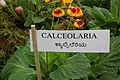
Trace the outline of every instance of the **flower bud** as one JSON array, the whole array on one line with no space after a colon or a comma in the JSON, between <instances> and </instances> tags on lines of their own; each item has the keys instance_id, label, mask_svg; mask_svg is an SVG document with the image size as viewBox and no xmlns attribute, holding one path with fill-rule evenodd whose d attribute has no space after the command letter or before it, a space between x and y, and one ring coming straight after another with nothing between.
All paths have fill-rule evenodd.
<instances>
[{"instance_id":1,"label":"flower bud","mask_svg":"<svg viewBox=\"0 0 120 80\"><path fill-rule=\"evenodd\" d=\"M23 10L24 9L20 6L18 7L16 7L15 11L20 14Z\"/></svg>"},{"instance_id":2,"label":"flower bud","mask_svg":"<svg viewBox=\"0 0 120 80\"><path fill-rule=\"evenodd\" d=\"M0 6L6 6L6 4L4 0L0 0Z\"/></svg>"}]
</instances>

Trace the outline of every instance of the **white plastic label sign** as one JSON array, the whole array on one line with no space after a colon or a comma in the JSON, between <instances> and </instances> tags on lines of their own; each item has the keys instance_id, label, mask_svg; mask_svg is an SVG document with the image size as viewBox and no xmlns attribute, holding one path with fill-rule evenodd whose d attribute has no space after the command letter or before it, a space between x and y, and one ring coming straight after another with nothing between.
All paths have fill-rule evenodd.
<instances>
[{"instance_id":1,"label":"white plastic label sign","mask_svg":"<svg viewBox=\"0 0 120 80\"><path fill-rule=\"evenodd\" d=\"M109 48L110 36L110 30L63 30L65 31L57 30L36 30L36 34L37 40L38 51L42 51L63 52L92 52L107 53L109 52ZM30 39L31 47L31 51L33 51L32 37L31 30L30 31Z\"/></svg>"}]
</instances>

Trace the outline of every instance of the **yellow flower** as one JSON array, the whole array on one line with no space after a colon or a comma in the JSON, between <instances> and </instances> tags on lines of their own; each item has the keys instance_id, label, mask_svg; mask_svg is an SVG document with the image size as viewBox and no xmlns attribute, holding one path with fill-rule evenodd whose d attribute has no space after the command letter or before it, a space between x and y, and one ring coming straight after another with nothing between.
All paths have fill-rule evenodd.
<instances>
[{"instance_id":1,"label":"yellow flower","mask_svg":"<svg viewBox=\"0 0 120 80\"><path fill-rule=\"evenodd\" d=\"M81 9L80 8L76 8L76 12L75 17L79 17L83 16L83 13Z\"/></svg>"},{"instance_id":2,"label":"yellow flower","mask_svg":"<svg viewBox=\"0 0 120 80\"><path fill-rule=\"evenodd\" d=\"M70 6L70 4L74 1L72 0L59 0L65 7L67 3L68 6Z\"/></svg>"},{"instance_id":3,"label":"yellow flower","mask_svg":"<svg viewBox=\"0 0 120 80\"><path fill-rule=\"evenodd\" d=\"M45 0L46 3L48 3L52 1L53 0Z\"/></svg>"},{"instance_id":4,"label":"yellow flower","mask_svg":"<svg viewBox=\"0 0 120 80\"><path fill-rule=\"evenodd\" d=\"M81 9L79 8L75 8L71 6L67 11L67 14L73 17L79 17L83 16L83 13Z\"/></svg>"},{"instance_id":5,"label":"yellow flower","mask_svg":"<svg viewBox=\"0 0 120 80\"><path fill-rule=\"evenodd\" d=\"M73 17L75 16L76 10L75 8L71 6L67 11L67 14Z\"/></svg>"},{"instance_id":6,"label":"yellow flower","mask_svg":"<svg viewBox=\"0 0 120 80\"><path fill-rule=\"evenodd\" d=\"M74 1L72 0L64 0L66 4L67 3L71 3L70 4Z\"/></svg>"},{"instance_id":7,"label":"yellow flower","mask_svg":"<svg viewBox=\"0 0 120 80\"><path fill-rule=\"evenodd\" d=\"M64 16L65 13L64 10L60 9L62 8L58 8L54 10L53 9L52 15L55 17L60 17Z\"/></svg>"},{"instance_id":8,"label":"yellow flower","mask_svg":"<svg viewBox=\"0 0 120 80\"><path fill-rule=\"evenodd\" d=\"M74 26L77 28L81 28L84 24L84 22L82 20L78 19L74 22Z\"/></svg>"}]
</instances>

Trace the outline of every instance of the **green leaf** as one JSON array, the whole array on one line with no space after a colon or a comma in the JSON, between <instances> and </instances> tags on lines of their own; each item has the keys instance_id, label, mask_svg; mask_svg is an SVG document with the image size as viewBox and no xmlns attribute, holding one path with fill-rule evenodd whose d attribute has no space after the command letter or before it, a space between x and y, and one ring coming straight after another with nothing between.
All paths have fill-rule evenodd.
<instances>
[{"instance_id":1,"label":"green leaf","mask_svg":"<svg viewBox=\"0 0 120 80\"><path fill-rule=\"evenodd\" d=\"M99 58L97 62L93 65L91 69L92 69L93 72L96 76L104 73L105 72L112 73L110 72L117 74L118 70L120 66L120 37L114 37L110 39L112 40L111 41L110 44L111 42L110 47L110 53L106 54L108 53L100 54L99 53Z\"/></svg>"},{"instance_id":2,"label":"green leaf","mask_svg":"<svg viewBox=\"0 0 120 80\"><path fill-rule=\"evenodd\" d=\"M46 18L44 18L46 17L42 18L38 16L34 17L32 17L33 24L34 23L39 23L45 21Z\"/></svg>"},{"instance_id":3,"label":"green leaf","mask_svg":"<svg viewBox=\"0 0 120 80\"><path fill-rule=\"evenodd\" d=\"M87 26L89 26L90 30L100 30L101 29L99 25L101 25L97 23L99 22L96 20L92 20L88 22Z\"/></svg>"},{"instance_id":4,"label":"green leaf","mask_svg":"<svg viewBox=\"0 0 120 80\"><path fill-rule=\"evenodd\" d=\"M105 72L101 75L101 77L97 79L99 80L117 80L117 75L113 72Z\"/></svg>"},{"instance_id":5,"label":"green leaf","mask_svg":"<svg viewBox=\"0 0 120 80\"><path fill-rule=\"evenodd\" d=\"M75 7L77 7L79 6L75 3L70 4Z\"/></svg>"},{"instance_id":6,"label":"green leaf","mask_svg":"<svg viewBox=\"0 0 120 80\"><path fill-rule=\"evenodd\" d=\"M92 8L88 6L83 6L83 7L85 11L85 13L86 13L91 16L93 16L92 13Z\"/></svg>"},{"instance_id":7,"label":"green leaf","mask_svg":"<svg viewBox=\"0 0 120 80\"><path fill-rule=\"evenodd\" d=\"M10 76L8 80L36 80L36 71L34 69L30 68L21 68L17 70L11 75Z\"/></svg>"},{"instance_id":8,"label":"green leaf","mask_svg":"<svg viewBox=\"0 0 120 80\"><path fill-rule=\"evenodd\" d=\"M120 16L118 18L117 16L114 20L113 18L113 22L120 23Z\"/></svg>"},{"instance_id":9,"label":"green leaf","mask_svg":"<svg viewBox=\"0 0 120 80\"><path fill-rule=\"evenodd\" d=\"M32 23L32 18L34 14L34 12L32 11L28 11L28 15L25 23L24 22L24 26L29 27Z\"/></svg>"},{"instance_id":10,"label":"green leaf","mask_svg":"<svg viewBox=\"0 0 120 80\"><path fill-rule=\"evenodd\" d=\"M113 19L112 14L109 12L110 11L104 8L100 8L100 11L103 13L107 20Z\"/></svg>"},{"instance_id":11,"label":"green leaf","mask_svg":"<svg viewBox=\"0 0 120 80\"><path fill-rule=\"evenodd\" d=\"M85 54L90 61L90 63L95 63L99 58L99 54L97 53L87 53Z\"/></svg>"},{"instance_id":12,"label":"green leaf","mask_svg":"<svg viewBox=\"0 0 120 80\"><path fill-rule=\"evenodd\" d=\"M10 58L7 62L7 63L4 67L1 72L1 79L4 80L8 80L10 76L16 72L17 70L22 69L29 69L31 65L32 66L35 67L34 62L34 54L31 52L30 51L29 43L27 43L27 45L23 47L18 47L17 51L16 51L12 57L10 57Z\"/></svg>"},{"instance_id":13,"label":"green leaf","mask_svg":"<svg viewBox=\"0 0 120 80\"><path fill-rule=\"evenodd\" d=\"M90 71L89 67L90 69L90 66L89 61L87 59L84 54L80 53L82 54L77 54L71 57L66 59L66 60L58 69L51 73L50 72L50 77L55 80L62 80L77 79L83 78L87 76L88 76L88 75Z\"/></svg>"},{"instance_id":14,"label":"green leaf","mask_svg":"<svg viewBox=\"0 0 120 80\"><path fill-rule=\"evenodd\" d=\"M105 21L106 19L106 18L102 12L101 12L99 8L94 6L92 10L92 14L94 18L101 21Z\"/></svg>"},{"instance_id":15,"label":"green leaf","mask_svg":"<svg viewBox=\"0 0 120 80\"><path fill-rule=\"evenodd\" d=\"M120 80L120 75L118 75L116 80Z\"/></svg>"},{"instance_id":16,"label":"green leaf","mask_svg":"<svg viewBox=\"0 0 120 80\"><path fill-rule=\"evenodd\" d=\"M110 2L111 8L110 6L111 13L114 18L118 17L118 5L119 1L118 3L119 0L110 0Z\"/></svg>"},{"instance_id":17,"label":"green leaf","mask_svg":"<svg viewBox=\"0 0 120 80\"><path fill-rule=\"evenodd\" d=\"M49 54L48 55L48 60L49 70L51 71L53 68L55 62L58 58L54 52L50 52L45 55Z\"/></svg>"}]
</instances>

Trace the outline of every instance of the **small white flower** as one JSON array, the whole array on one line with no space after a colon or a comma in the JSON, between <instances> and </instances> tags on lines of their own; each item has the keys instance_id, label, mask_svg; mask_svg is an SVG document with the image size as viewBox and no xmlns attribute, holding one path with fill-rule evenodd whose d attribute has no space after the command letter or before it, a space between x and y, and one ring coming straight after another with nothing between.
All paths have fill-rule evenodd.
<instances>
[{"instance_id":1,"label":"small white flower","mask_svg":"<svg viewBox=\"0 0 120 80\"><path fill-rule=\"evenodd\" d=\"M0 0L0 6L6 6L6 4L4 0Z\"/></svg>"}]
</instances>

